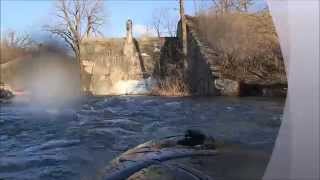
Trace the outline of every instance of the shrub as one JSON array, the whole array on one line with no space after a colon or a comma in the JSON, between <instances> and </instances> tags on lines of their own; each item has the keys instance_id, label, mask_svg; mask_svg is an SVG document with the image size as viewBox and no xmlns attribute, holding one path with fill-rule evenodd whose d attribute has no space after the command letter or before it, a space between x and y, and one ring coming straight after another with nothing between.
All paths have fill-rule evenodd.
<instances>
[{"instance_id":1,"label":"shrub","mask_svg":"<svg viewBox=\"0 0 320 180\"><path fill-rule=\"evenodd\" d=\"M152 95L169 96L189 96L190 94L189 90L187 85L182 78L174 77L172 78L168 78L160 80L159 81L158 85L153 89L152 94Z\"/></svg>"}]
</instances>

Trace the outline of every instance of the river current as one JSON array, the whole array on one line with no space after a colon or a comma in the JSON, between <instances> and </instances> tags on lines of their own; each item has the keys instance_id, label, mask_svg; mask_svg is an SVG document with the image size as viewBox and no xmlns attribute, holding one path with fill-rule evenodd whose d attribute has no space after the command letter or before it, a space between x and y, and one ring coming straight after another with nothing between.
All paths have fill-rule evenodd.
<instances>
[{"instance_id":1,"label":"river current","mask_svg":"<svg viewBox=\"0 0 320 180\"><path fill-rule=\"evenodd\" d=\"M12 180L45 179L64 179L77 180L96 179L102 168L106 166L108 162L125 151L148 140L175 135L179 135L188 129L198 129L219 140L241 145L271 153L281 123L284 99L248 97L242 98L215 97L209 98L170 98L146 96L118 96L116 97L91 97L83 100L77 105L68 105L58 108L32 105L25 103L11 103L1 104L0 115L0 179Z\"/></svg>"}]
</instances>

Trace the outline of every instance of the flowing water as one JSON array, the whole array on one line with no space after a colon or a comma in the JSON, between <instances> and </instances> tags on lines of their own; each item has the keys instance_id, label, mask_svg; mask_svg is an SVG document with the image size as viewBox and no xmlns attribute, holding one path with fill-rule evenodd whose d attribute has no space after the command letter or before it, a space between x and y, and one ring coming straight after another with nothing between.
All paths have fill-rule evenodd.
<instances>
[{"instance_id":1,"label":"flowing water","mask_svg":"<svg viewBox=\"0 0 320 180\"><path fill-rule=\"evenodd\" d=\"M82 101L80 105L73 105L56 108L52 107L30 105L25 103L19 103L1 104L0 117L0 179L95 179L108 162L126 150L146 141L157 138L181 134L187 129L199 129L217 139L235 144L243 145L271 153L281 122L284 99L260 98L228 98L224 97L204 98L172 98L141 96L120 96L118 97L91 97Z\"/></svg>"}]
</instances>

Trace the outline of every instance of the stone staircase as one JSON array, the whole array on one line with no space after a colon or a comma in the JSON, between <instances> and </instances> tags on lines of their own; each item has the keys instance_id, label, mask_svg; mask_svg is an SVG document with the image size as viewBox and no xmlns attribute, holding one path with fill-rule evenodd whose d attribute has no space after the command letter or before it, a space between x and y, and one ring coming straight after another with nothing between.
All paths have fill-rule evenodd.
<instances>
[{"instance_id":1,"label":"stone staircase","mask_svg":"<svg viewBox=\"0 0 320 180\"><path fill-rule=\"evenodd\" d=\"M218 61L218 58L219 54L211 48L209 44L206 42L202 41L199 37L199 36L195 30L195 26L193 23L192 17L188 16L187 17L187 24L189 31L189 32L193 38L196 42L196 43L199 48L201 56L203 57L208 65L212 75L214 76L212 77L218 78L222 76L221 71L221 66Z\"/></svg>"},{"instance_id":2,"label":"stone staircase","mask_svg":"<svg viewBox=\"0 0 320 180\"><path fill-rule=\"evenodd\" d=\"M190 67L195 69L191 75L193 79L192 86L197 89L197 87L202 85L197 85L197 81L199 82L205 80L207 84L213 83L215 88L218 90L218 94L225 95L229 95L256 94L255 90L260 92L257 94L266 94L263 92L269 89L274 89L282 91L286 88L286 79L285 72L280 72L268 70L266 66L262 68L243 64L240 62L236 62L236 64L226 64L221 57L221 54L213 49L211 47L205 40L202 40L200 35L197 30L197 20L195 17L187 16L188 45L191 49L188 53L191 64L199 65L200 60L203 65L195 67ZM209 78L204 78L204 75L198 75L195 73L202 73L204 70L213 76ZM195 54L197 56L191 56Z\"/></svg>"}]
</instances>

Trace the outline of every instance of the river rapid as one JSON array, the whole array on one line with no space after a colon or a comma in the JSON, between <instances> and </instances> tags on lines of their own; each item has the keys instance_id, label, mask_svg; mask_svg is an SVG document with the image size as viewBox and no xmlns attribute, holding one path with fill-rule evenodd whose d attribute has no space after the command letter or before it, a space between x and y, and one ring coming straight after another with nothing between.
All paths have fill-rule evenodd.
<instances>
[{"instance_id":1,"label":"river rapid","mask_svg":"<svg viewBox=\"0 0 320 180\"><path fill-rule=\"evenodd\" d=\"M220 97L186 98L175 98L144 96L116 96L114 97L88 97L76 105L66 105L62 107L38 106L22 102L18 102L1 104L0 115L0 179L16 180L41 179L49 180L53 179L74 180L98 179L102 169L114 158L130 148L152 139L182 134L186 129L198 129L211 136L222 141L244 146L271 154L281 122L284 103L284 99L251 97L235 98Z\"/></svg>"}]
</instances>

